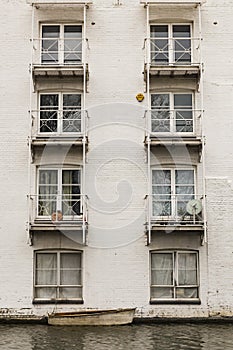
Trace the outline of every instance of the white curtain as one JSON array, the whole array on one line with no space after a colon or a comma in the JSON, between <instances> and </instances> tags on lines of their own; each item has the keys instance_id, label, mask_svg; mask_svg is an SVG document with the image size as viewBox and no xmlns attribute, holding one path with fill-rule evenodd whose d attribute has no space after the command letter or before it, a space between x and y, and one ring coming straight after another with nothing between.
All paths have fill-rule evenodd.
<instances>
[{"instance_id":1,"label":"white curtain","mask_svg":"<svg viewBox=\"0 0 233 350\"><path fill-rule=\"evenodd\" d=\"M56 288L52 287L49 287L49 286L53 285L57 285L57 254L55 253L37 253L36 258L36 286L41 286L39 285L48 286L48 287L36 287L36 297L39 298L56 298Z\"/></svg>"}]
</instances>

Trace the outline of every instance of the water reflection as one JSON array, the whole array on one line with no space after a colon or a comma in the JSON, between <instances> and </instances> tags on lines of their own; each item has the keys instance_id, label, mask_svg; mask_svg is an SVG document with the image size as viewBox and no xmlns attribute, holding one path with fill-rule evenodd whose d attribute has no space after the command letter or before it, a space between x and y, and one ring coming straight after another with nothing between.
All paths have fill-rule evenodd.
<instances>
[{"instance_id":1,"label":"water reflection","mask_svg":"<svg viewBox=\"0 0 233 350\"><path fill-rule=\"evenodd\" d=\"M113 327L57 327L38 325L0 325L0 350L16 350L20 349L27 350L73 350L88 350L92 349L97 350L140 350L144 349L149 350L179 350L183 349L192 350L208 350L233 349L232 325L228 324L223 325L185 324L152 324L148 325L137 325Z\"/></svg>"}]
</instances>

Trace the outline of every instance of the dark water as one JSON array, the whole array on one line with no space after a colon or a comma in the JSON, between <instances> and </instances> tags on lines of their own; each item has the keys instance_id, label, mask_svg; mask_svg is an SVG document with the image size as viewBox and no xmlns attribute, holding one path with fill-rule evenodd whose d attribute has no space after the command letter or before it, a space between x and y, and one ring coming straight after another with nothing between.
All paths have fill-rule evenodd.
<instances>
[{"instance_id":1,"label":"dark water","mask_svg":"<svg viewBox=\"0 0 233 350\"><path fill-rule=\"evenodd\" d=\"M39 325L0 325L0 350L15 350L19 349L26 350L42 350L46 349L51 350L70 350L74 349L79 350L139 350L154 349L158 350L169 349L184 349L193 350L206 349L210 350L225 349L233 349L233 325L229 324L221 325L211 324L207 325L203 324L188 324L184 325L178 324L163 324L159 325L155 324L145 325L118 326L110 327L59 327Z\"/></svg>"}]
</instances>

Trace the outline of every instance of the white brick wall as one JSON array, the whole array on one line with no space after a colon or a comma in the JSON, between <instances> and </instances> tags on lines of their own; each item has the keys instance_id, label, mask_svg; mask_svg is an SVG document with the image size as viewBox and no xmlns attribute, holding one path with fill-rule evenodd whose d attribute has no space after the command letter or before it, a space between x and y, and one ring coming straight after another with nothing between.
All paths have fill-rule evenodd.
<instances>
[{"instance_id":1,"label":"white brick wall","mask_svg":"<svg viewBox=\"0 0 233 350\"><path fill-rule=\"evenodd\" d=\"M35 238L33 247L27 244L26 224L28 219L27 198L29 191L29 168L32 175L32 190L35 185L34 177L36 164L56 164L63 161L63 156L55 150L36 155L34 164L29 166L29 155L27 140L29 135L30 81L29 66L31 58L30 40L32 7L24 1L3 1L0 20L2 49L0 60L1 79L0 84L0 129L1 161L0 182L1 204L0 244L0 313L46 314L53 306L32 306L33 276L33 250L45 248L75 248L84 250L84 303L82 307L107 308L136 306L138 316L185 317L198 317L212 315L233 315L233 290L231 274L233 260L232 221L232 204L233 198L231 181L233 172L232 145L233 74L232 69L232 0L207 0L202 7L204 80L203 84L204 106L204 125L206 140L207 209L208 221L208 244L201 246L198 238L179 235L154 236L149 247L145 246L144 225L145 219L144 196L148 192L146 154L144 146L144 126L143 111L146 106L146 98L141 104L136 101L135 95L141 91L146 95L143 77L144 55L143 46L146 33L146 11L138 0L122 0L122 5L116 6L114 0L94 0L87 12L87 34L90 48L88 52L90 79L88 83L87 104L89 111L89 151L87 155L87 193L90 199L88 246L83 247L65 237L50 235ZM200 289L201 305L149 305L149 251L155 249L173 249L198 249L200 257ZM46 11L39 9L35 11L34 35L38 35L40 21L53 22L82 21L82 12L69 9ZM178 13L174 11L152 11L152 20L173 20L177 22L195 19L195 11L181 8ZM53 82L53 89L82 89L80 81L74 82ZM71 151L64 161L68 164L81 164L81 152ZM190 162L198 167L198 179L201 188L202 170L195 153L190 155ZM187 155L174 150L172 156L175 161L182 164ZM168 88L171 83L165 80L160 86L159 80L152 84L151 89ZM194 89L195 84L181 81L176 84L177 88ZM162 151L156 158L167 164L172 162ZM38 84L37 89L50 89L50 83ZM32 95L32 107L36 108L37 94ZM67 310L67 306L59 306L60 310ZM76 309L75 304L68 309ZM197 98L200 102L200 91Z\"/></svg>"}]
</instances>

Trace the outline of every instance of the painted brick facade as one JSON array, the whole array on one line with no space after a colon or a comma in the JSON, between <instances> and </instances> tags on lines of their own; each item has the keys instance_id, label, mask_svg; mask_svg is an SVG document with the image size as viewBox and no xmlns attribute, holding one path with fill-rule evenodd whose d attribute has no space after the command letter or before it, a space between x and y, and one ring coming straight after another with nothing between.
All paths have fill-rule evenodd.
<instances>
[{"instance_id":1,"label":"painted brick facade","mask_svg":"<svg viewBox=\"0 0 233 350\"><path fill-rule=\"evenodd\" d=\"M29 315L45 315L53 310L75 310L79 308L104 308L137 307L137 317L188 317L233 316L233 288L231 274L233 261L232 220L232 183L233 175L232 141L233 75L232 14L233 6L231 0L207 0L202 2L199 14L197 6L183 5L150 6L150 23L193 23L195 37L201 36L202 72L200 85L193 79L181 77L151 79L149 86L150 93L169 91L192 91L195 95L196 109L204 109L202 123L205 145L200 157L199 150L176 146L152 148L149 154L151 166L195 166L199 193L203 194L206 186L207 242L201 243L201 234L194 232L178 231L171 234L160 231L151 233L151 243L147 245L145 198L149 191L150 173L148 169L148 147L145 143L145 112L148 108L147 87L144 77L145 41L147 34L146 9L138 0L93 0L86 10L86 35L88 39L87 58L89 74L85 95L86 108L88 112L88 144L86 148L60 145L34 147L32 159L31 148L31 111L38 109L38 94L43 92L72 91L83 94L83 78L65 77L40 78L33 84L32 73L32 56L39 54L32 47L31 37L40 38L40 24L79 24L83 26L83 5L38 5L33 9L30 1L22 0L12 1L2 0L0 20L2 47L0 59L0 113L1 117L0 134L1 158L0 185L1 202L0 247L0 316ZM29 233L30 195L36 193L38 168L43 167L81 167L85 181L85 193L88 197L88 229L86 245L82 244L81 234L47 231L34 232L31 238ZM83 305L43 304L33 304L34 256L36 250L70 250L75 249L83 251ZM193 250L199 253L200 304L150 304L150 252L159 250ZM137 93L143 93L145 98L140 104L136 99Z\"/></svg>"}]
</instances>

